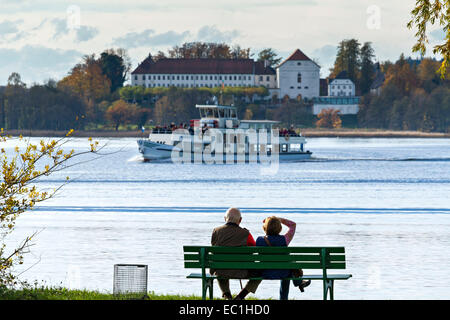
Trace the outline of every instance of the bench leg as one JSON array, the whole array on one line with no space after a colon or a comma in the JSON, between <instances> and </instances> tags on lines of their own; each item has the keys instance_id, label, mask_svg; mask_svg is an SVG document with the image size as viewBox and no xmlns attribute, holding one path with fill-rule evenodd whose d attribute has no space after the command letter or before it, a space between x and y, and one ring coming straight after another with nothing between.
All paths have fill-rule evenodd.
<instances>
[{"instance_id":1,"label":"bench leg","mask_svg":"<svg viewBox=\"0 0 450 320\"><path fill-rule=\"evenodd\" d=\"M202 279L202 300L206 300L207 284L207 280L203 278Z\"/></svg>"},{"instance_id":2,"label":"bench leg","mask_svg":"<svg viewBox=\"0 0 450 320\"><path fill-rule=\"evenodd\" d=\"M329 293L330 300L334 300L334 280L324 280L323 296L323 300L327 300L328 296L328 291Z\"/></svg>"},{"instance_id":3,"label":"bench leg","mask_svg":"<svg viewBox=\"0 0 450 320\"><path fill-rule=\"evenodd\" d=\"M215 279L208 279L208 285L207 283L209 290L209 297L211 301L213 298L213 280Z\"/></svg>"},{"instance_id":4,"label":"bench leg","mask_svg":"<svg viewBox=\"0 0 450 320\"><path fill-rule=\"evenodd\" d=\"M207 291L209 290L209 299L213 299L213 280L215 279L202 279L202 300L206 300Z\"/></svg>"}]
</instances>

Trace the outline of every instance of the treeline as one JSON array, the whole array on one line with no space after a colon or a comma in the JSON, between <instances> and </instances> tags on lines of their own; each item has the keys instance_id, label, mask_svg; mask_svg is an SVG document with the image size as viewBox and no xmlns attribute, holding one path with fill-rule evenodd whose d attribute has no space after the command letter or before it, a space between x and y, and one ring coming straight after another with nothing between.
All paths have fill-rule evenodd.
<instances>
[{"instance_id":1,"label":"treeline","mask_svg":"<svg viewBox=\"0 0 450 320\"><path fill-rule=\"evenodd\" d=\"M167 51L167 53L160 51L151 57L155 61L166 58L198 59L208 58L221 59L248 59L253 58L254 53L252 53L250 48L243 48L239 45L231 46L225 43L197 42L188 42L179 46L175 46ZM276 66L281 60L281 56L280 58L273 48L266 48L259 52L256 59L259 61L268 61L270 66Z\"/></svg>"},{"instance_id":2,"label":"treeline","mask_svg":"<svg viewBox=\"0 0 450 320\"><path fill-rule=\"evenodd\" d=\"M381 70L385 75L385 80L379 95L370 94L364 95L358 116L359 127L399 130L417 130L429 132L435 131L444 132L450 132L450 71L443 80L438 72L441 62L430 59L417 60L407 59L402 55L395 63L387 62L381 64Z\"/></svg>"},{"instance_id":3,"label":"treeline","mask_svg":"<svg viewBox=\"0 0 450 320\"><path fill-rule=\"evenodd\" d=\"M166 125L172 122L180 123L199 116L194 104L213 103L216 98L220 103L236 105L240 119L271 119L281 121L284 125L341 127L345 126L402 130L450 131L450 81L441 79L437 71L441 63L431 59L416 60L406 59L403 55L394 63L387 61L377 66L374 61L374 51L369 41L361 45L356 39L341 41L335 63L330 74L331 79L344 71L355 82L357 94L363 96L358 115L344 117L334 113L324 114L318 119L311 114L311 106L300 98L296 99L270 97L267 89L262 87L188 88L149 88L124 86L131 71L130 59L124 49L106 50L99 55L86 55L61 81L50 80L43 84L34 84L28 88L17 73L11 74L6 87L0 87L0 126L7 129L43 130L67 130L73 128L79 130L113 129L117 130L122 126ZM170 48L167 53L159 52L154 59L168 57L197 58L247 58L253 55L248 48L232 47L223 43L212 43L192 42ZM258 53L257 60L267 60L272 65L276 65L282 60L273 49L267 48ZM369 89L378 73L383 73L385 80L376 95Z\"/></svg>"},{"instance_id":4,"label":"treeline","mask_svg":"<svg viewBox=\"0 0 450 320\"><path fill-rule=\"evenodd\" d=\"M0 124L2 128L33 130L39 129L56 130L66 130L71 128L84 129L95 124L106 123L108 114L107 110L112 107L112 103L119 99L118 92L125 82L131 66L125 50L121 49L113 50L105 50L98 58L94 55L85 55L83 60L72 68L67 76L59 81L50 80L43 84L34 84L29 88L23 83L19 74L13 72L8 79L7 85L0 93Z\"/></svg>"},{"instance_id":5,"label":"treeline","mask_svg":"<svg viewBox=\"0 0 450 320\"><path fill-rule=\"evenodd\" d=\"M142 126L148 124L168 124L164 122L188 121L185 115L199 117L194 105L221 96L226 102L245 104L244 101L250 102L256 97L263 98L269 94L266 88L243 87L223 88L195 88L186 89L164 88L149 88L124 86L130 74L131 68L130 59L125 49L108 49L97 56L93 54L84 56L82 60L71 69L66 77L60 80L50 80L43 84L34 84L29 87L23 83L19 74L11 73L6 87L0 87L0 127L7 129L44 130L90 129L118 129L122 125ZM248 48L242 48L236 45L232 47L224 43L191 42L169 49L167 53L159 52L152 59L169 57L184 58L228 58L232 59L249 58L253 55ZM275 65L280 59L272 48L261 50L257 59L266 60Z\"/></svg>"}]
</instances>

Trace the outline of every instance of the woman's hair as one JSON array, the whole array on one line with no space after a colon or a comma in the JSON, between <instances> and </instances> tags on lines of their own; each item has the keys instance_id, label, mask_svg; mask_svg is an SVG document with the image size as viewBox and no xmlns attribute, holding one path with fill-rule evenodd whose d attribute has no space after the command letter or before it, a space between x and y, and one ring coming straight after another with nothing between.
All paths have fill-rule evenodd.
<instances>
[{"instance_id":1,"label":"woman's hair","mask_svg":"<svg viewBox=\"0 0 450 320\"><path fill-rule=\"evenodd\" d=\"M274 216L273 216L266 218L263 225L263 229L267 235L279 235L282 229L282 227L280 219Z\"/></svg>"}]
</instances>

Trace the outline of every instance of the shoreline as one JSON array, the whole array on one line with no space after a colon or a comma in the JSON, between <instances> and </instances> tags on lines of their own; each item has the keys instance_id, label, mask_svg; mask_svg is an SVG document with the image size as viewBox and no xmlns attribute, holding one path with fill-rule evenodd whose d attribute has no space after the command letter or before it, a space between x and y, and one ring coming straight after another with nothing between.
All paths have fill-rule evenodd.
<instances>
[{"instance_id":1,"label":"shoreline","mask_svg":"<svg viewBox=\"0 0 450 320\"><path fill-rule=\"evenodd\" d=\"M388 130L366 129L340 129L336 130L330 129L320 129L309 128L305 129L301 129L301 134L307 138L450 138L450 133L411 131L396 131ZM113 138L139 138L148 137L148 130L144 134L140 131L75 131L71 137ZM65 137L67 132L68 131L36 130L4 130L5 135L17 136L21 135L25 137Z\"/></svg>"}]
</instances>

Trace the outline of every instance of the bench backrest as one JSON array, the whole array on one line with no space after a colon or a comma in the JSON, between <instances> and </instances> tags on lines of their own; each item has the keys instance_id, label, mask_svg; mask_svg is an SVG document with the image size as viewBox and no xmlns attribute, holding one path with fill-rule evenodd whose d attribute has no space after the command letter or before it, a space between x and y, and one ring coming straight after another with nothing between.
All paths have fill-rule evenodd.
<instances>
[{"instance_id":1,"label":"bench backrest","mask_svg":"<svg viewBox=\"0 0 450 320\"><path fill-rule=\"evenodd\" d=\"M228 247L206 246L184 246L184 264L185 268L201 268L203 271L205 268L222 269L322 269L325 273L327 269L345 269L345 247Z\"/></svg>"}]
</instances>

